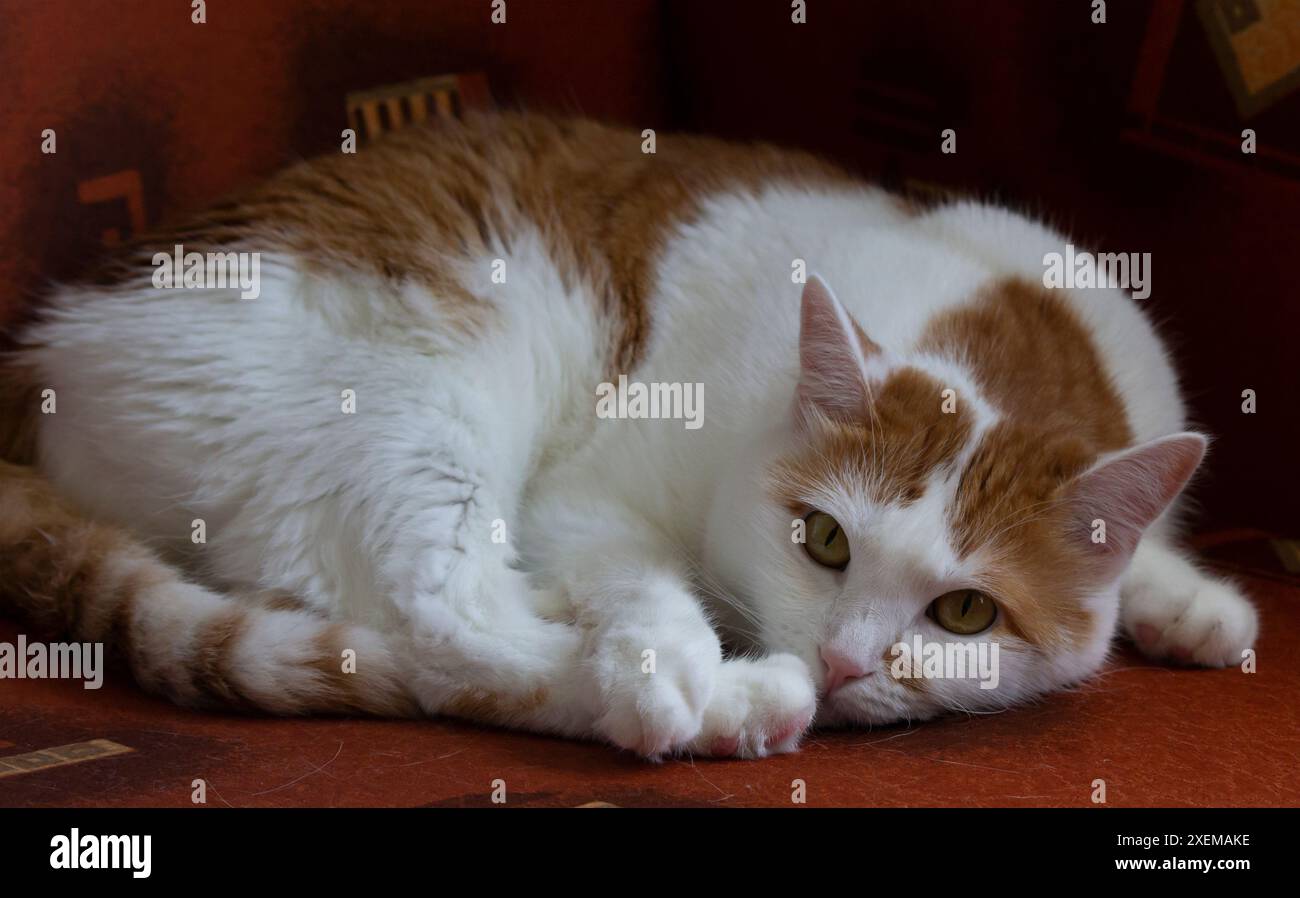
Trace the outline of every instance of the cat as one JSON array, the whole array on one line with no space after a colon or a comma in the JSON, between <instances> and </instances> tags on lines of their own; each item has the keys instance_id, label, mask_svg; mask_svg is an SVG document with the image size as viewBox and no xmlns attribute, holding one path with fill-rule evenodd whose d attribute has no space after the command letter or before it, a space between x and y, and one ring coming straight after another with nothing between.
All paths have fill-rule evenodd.
<instances>
[{"instance_id":1,"label":"cat","mask_svg":"<svg viewBox=\"0 0 1300 898\"><path fill-rule=\"evenodd\" d=\"M297 164L263 185L131 244L83 283L55 289L6 360L0 571L4 608L43 628L110 643L143 686L184 703L295 713L440 714L611 744L651 759L683 754L758 757L795 750L809 726L867 726L1014 706L1096 674L1121 627L1149 656L1211 667L1237 664L1257 635L1256 611L1233 583L1204 574L1176 544L1176 501L1205 453L1207 438L1189 430L1172 365L1145 312L1121 289L1059 290L1042 286L1043 258L1067 242L1050 228L1003 208L960 199L923 209L803 152L669 134L644 153L639 132L580 119L505 112L401 131L360 150ZM183 251L258 253L260 290L159 288L158 266ZM996 689L968 677L898 677L896 646L919 638L927 644L998 647ZM695 391L701 420L597 415L597 395L616 381Z\"/></svg>"}]
</instances>

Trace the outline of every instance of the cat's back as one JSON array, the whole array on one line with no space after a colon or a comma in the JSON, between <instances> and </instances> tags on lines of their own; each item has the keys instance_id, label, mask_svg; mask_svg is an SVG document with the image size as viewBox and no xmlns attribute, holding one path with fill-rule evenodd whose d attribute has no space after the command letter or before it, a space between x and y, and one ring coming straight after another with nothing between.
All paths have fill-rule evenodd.
<instances>
[{"instance_id":1,"label":"cat's back","mask_svg":"<svg viewBox=\"0 0 1300 898\"><path fill-rule=\"evenodd\" d=\"M651 293L668 236L700 214L705 197L731 189L758 190L770 182L836 181L848 176L806 154L679 135L655 135L586 121L508 112L406 129L349 153L336 153L290 167L264 183L135 240L85 282L56 291L25 338L36 379L59 394L59 414L41 421L42 465L63 491L103 516L133 521L162 519L158 531L183 532L174 496L219 495L222 503L323 494L362 470L337 459L366 454L377 433L404 433L428 409L510 408L509 432L494 441L520 447L504 464L530 466L534 435L573 443L589 426L592 385L634 368L652 331ZM181 279L178 263L190 257L248 263L252 289ZM385 427L349 427L348 402ZM177 260L176 283L158 284L159 258Z\"/></svg>"},{"instance_id":2,"label":"cat's back","mask_svg":"<svg viewBox=\"0 0 1300 898\"><path fill-rule=\"evenodd\" d=\"M917 232L986 273L985 285L1014 282L1024 287L1005 296L1003 301L1016 302L1016 296L1030 296L1051 314L1036 316L1034 327L1043 330L1042 345L1067 336L1096 358L1096 375L1113 388L1122 406L1134 441L1140 442L1178 431L1186 426L1184 405L1173 360L1145 302L1117 286L1078 287L1066 289L1047 286L1045 276L1051 259L1064 256L1073 245L1072 239L1044 222L1003 207L962 200L941 206L917 218ZM998 345L984 347L987 355L995 355Z\"/></svg>"},{"instance_id":3,"label":"cat's back","mask_svg":"<svg viewBox=\"0 0 1300 898\"><path fill-rule=\"evenodd\" d=\"M556 281L577 300L591 305L610 345L601 347L610 371L628 370L641 356L652 325L651 295L665 245L683 228L701 217L711 196L759 194L772 185L830 187L855 184L847 173L813 155L767 145L627 128L584 119L517 112L492 112L409 127L348 152L330 153L287 168L262 183L148 233L117 252L95 272L88 289L63 291L50 302L63 315L78 315L84 292L111 297L103 312L121 319L160 294L148 289L159 251L207 255L234 251L259 254L269 289L261 290L259 308L238 311L248 319L304 310L341 335L371 333L387 339L445 343L449 338L477 336L509 309L511 274ZM206 300L231 300L231 294L204 293Z\"/></svg>"}]
</instances>

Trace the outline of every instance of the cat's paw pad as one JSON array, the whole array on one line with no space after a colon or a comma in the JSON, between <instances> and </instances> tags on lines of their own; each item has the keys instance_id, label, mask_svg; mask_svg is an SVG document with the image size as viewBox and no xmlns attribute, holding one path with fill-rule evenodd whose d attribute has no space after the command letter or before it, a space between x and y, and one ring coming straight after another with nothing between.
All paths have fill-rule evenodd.
<instances>
[{"instance_id":1,"label":"cat's paw pad","mask_svg":"<svg viewBox=\"0 0 1300 898\"><path fill-rule=\"evenodd\" d=\"M658 759L679 749L700 733L705 713L715 690L715 681L721 662L721 648L713 631L667 641L659 636L628 631L608 639L591 660L601 693L602 712L595 723L596 732L615 745L650 759Z\"/></svg>"},{"instance_id":2,"label":"cat's paw pad","mask_svg":"<svg viewBox=\"0 0 1300 898\"><path fill-rule=\"evenodd\" d=\"M719 757L757 758L794 751L812 721L816 706L816 687L805 663L794 655L777 654L756 660L736 659L724 663L719 671L717 685L705 715L703 728L688 748L691 753Z\"/></svg>"},{"instance_id":3,"label":"cat's paw pad","mask_svg":"<svg viewBox=\"0 0 1300 898\"><path fill-rule=\"evenodd\" d=\"M1253 606L1232 583L1200 575L1169 589L1152 583L1126 597L1124 612L1125 628L1137 646L1149 657L1171 660L1180 664L1222 667L1241 663L1244 651L1252 647L1258 631L1257 614Z\"/></svg>"}]
</instances>

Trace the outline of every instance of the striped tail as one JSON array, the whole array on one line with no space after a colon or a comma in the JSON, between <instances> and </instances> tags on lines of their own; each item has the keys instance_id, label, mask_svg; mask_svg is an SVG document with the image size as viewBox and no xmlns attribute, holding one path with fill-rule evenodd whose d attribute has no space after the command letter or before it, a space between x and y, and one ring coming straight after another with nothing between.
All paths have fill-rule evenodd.
<instances>
[{"instance_id":1,"label":"striped tail","mask_svg":"<svg viewBox=\"0 0 1300 898\"><path fill-rule=\"evenodd\" d=\"M125 531L87 520L60 499L35 469L0 461L0 612L17 617L48 636L104 643L108 651L125 660L141 685L187 706L228 707L282 714L359 713L409 717L419 712L405 685L402 647L367 628L329 621L281 597L234 599L190 582Z\"/></svg>"}]
</instances>

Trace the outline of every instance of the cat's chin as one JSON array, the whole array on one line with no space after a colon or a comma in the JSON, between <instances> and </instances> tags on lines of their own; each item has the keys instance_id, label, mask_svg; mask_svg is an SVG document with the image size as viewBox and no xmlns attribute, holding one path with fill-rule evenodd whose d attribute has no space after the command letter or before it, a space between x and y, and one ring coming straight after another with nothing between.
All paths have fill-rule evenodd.
<instances>
[{"instance_id":1,"label":"cat's chin","mask_svg":"<svg viewBox=\"0 0 1300 898\"><path fill-rule=\"evenodd\" d=\"M849 729L917 723L935 717L940 712L935 709L909 705L867 692L840 692L835 695L822 698L815 715L814 726L821 729Z\"/></svg>"}]
</instances>

